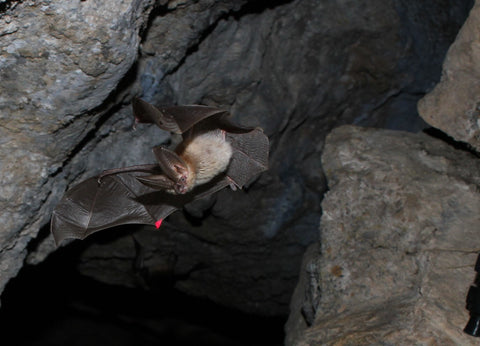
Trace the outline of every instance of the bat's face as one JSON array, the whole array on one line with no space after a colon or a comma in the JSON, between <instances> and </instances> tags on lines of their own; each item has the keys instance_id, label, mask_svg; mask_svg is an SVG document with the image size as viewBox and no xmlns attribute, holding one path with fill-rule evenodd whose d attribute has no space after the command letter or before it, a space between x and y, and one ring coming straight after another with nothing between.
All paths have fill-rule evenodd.
<instances>
[{"instance_id":1,"label":"bat's face","mask_svg":"<svg viewBox=\"0 0 480 346\"><path fill-rule=\"evenodd\" d=\"M191 179L191 175L187 166L178 165L174 165L174 168L177 173L176 181L175 182L174 189L177 194L184 194L190 190L192 184L190 184Z\"/></svg>"},{"instance_id":2,"label":"bat's face","mask_svg":"<svg viewBox=\"0 0 480 346\"><path fill-rule=\"evenodd\" d=\"M183 194L187 192L188 190L187 182L187 178L186 176L182 176L176 183L174 187L175 192L179 194Z\"/></svg>"}]
</instances>

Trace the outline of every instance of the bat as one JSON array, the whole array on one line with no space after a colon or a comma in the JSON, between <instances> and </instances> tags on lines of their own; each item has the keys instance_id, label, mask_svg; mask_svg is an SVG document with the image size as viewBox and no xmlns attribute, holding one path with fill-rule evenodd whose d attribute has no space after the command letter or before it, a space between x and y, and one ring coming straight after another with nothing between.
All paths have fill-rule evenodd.
<instances>
[{"instance_id":1,"label":"bat","mask_svg":"<svg viewBox=\"0 0 480 346\"><path fill-rule=\"evenodd\" d=\"M67 238L83 239L96 232L122 224L150 224L159 228L163 220L169 215L191 201L208 196L228 186L233 190L240 189L268 167L269 141L261 128L249 128L240 126L233 123L228 112L219 108L197 105L162 107L158 108L138 98L134 98L132 105L135 123L153 123L163 130L182 135L182 141L173 151L159 145L152 148L157 162L153 164L143 164L127 167L110 169L103 172L98 176L87 179L68 190L53 211L51 221L51 232L57 245Z\"/></svg>"}]
</instances>

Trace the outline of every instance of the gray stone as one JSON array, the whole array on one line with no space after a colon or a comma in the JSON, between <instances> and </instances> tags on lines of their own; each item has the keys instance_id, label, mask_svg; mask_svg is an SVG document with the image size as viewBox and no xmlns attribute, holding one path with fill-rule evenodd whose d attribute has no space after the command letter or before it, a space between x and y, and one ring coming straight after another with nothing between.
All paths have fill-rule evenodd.
<instances>
[{"instance_id":1,"label":"gray stone","mask_svg":"<svg viewBox=\"0 0 480 346\"><path fill-rule=\"evenodd\" d=\"M455 149L440 140L421 134L344 126L334 130L327 138L322 160L330 189L322 203L323 213L320 228L320 245L311 248L305 257L300 284L297 288L291 305L292 311L287 327L287 345L330 345L411 344L474 345L478 341L462 332L468 318L468 312L465 308L466 293L475 276L473 268L479 247L478 232L480 200L479 187L480 160L472 154Z\"/></svg>"},{"instance_id":2,"label":"gray stone","mask_svg":"<svg viewBox=\"0 0 480 346\"><path fill-rule=\"evenodd\" d=\"M458 141L467 142L478 151L480 150L480 85L480 52L478 48L480 38L480 4L477 0L467 20L449 50L444 62L441 80L430 93L425 96L418 104L419 113L426 122L443 131Z\"/></svg>"},{"instance_id":3,"label":"gray stone","mask_svg":"<svg viewBox=\"0 0 480 346\"><path fill-rule=\"evenodd\" d=\"M1 15L0 72L1 77L0 88L0 181L1 187L0 208L2 212L0 216L0 292L11 277L15 275L21 267L27 253L26 246L35 237L42 226L48 223L53 206L59 200L69 181L82 172L82 166L75 166L70 172L64 167L69 156L87 135L93 131L100 116L108 110L106 99L115 89L135 61L140 40L139 31L145 22L152 1L126 0L122 1L30 1L18 3Z\"/></svg>"}]
</instances>

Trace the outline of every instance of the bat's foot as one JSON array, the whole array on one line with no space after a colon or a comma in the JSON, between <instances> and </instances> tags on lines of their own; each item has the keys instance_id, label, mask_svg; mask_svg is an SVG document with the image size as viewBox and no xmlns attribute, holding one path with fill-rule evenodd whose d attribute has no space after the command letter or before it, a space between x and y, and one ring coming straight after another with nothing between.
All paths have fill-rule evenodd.
<instances>
[{"instance_id":1,"label":"bat's foot","mask_svg":"<svg viewBox=\"0 0 480 346\"><path fill-rule=\"evenodd\" d=\"M236 189L241 189L241 187L236 184L231 178L227 176L227 179L229 183L230 188L234 191L238 190Z\"/></svg>"}]
</instances>

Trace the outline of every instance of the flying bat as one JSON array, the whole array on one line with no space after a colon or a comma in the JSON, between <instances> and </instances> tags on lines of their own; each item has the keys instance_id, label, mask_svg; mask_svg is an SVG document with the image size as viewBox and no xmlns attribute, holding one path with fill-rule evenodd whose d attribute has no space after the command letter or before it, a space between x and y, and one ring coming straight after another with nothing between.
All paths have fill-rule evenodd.
<instances>
[{"instance_id":1,"label":"flying bat","mask_svg":"<svg viewBox=\"0 0 480 346\"><path fill-rule=\"evenodd\" d=\"M76 185L67 191L53 212L51 220L51 231L57 245L67 238L83 239L95 232L122 224L151 224L159 228L163 220L169 215L191 201L210 195L229 185L233 190L241 188L259 174L268 168L269 141L261 128L248 128L236 125L229 119L230 115L227 111L218 108L198 105L163 107L158 108L136 97L132 103L136 123L152 123L163 129L182 136L182 141L173 151L161 146L154 147L153 152L157 162L107 170Z\"/></svg>"}]
</instances>

